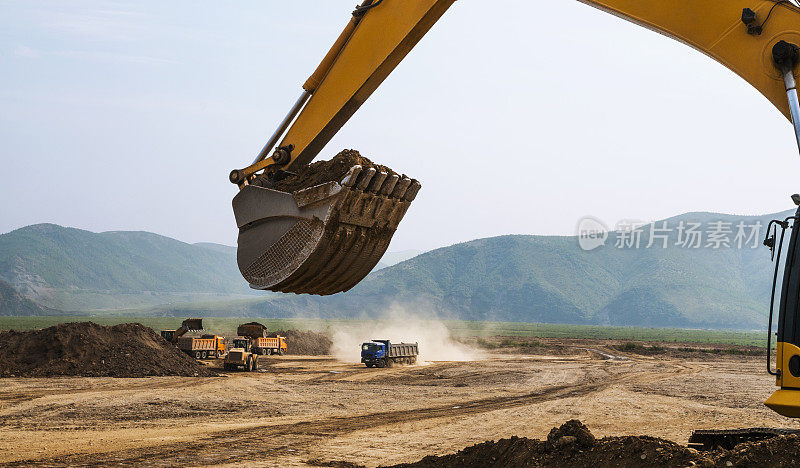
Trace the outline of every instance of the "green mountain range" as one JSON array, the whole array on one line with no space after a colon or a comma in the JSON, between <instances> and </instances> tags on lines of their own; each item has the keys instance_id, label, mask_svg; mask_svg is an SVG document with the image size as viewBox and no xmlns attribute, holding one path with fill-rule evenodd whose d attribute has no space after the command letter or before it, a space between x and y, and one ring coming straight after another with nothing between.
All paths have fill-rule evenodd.
<instances>
[{"instance_id":1,"label":"green mountain range","mask_svg":"<svg viewBox=\"0 0 800 468\"><path fill-rule=\"evenodd\" d=\"M265 315L370 316L396 311L468 320L479 320L614 325L757 329L765 327L773 269L768 250L761 245L769 219L789 216L791 211L767 216L749 217L702 213L691 213L654 223L654 243L649 247L650 225L628 233L611 232L604 246L590 251L582 251L576 237L533 236L515 235L476 240L435 250L394 266L373 273L351 291L328 298L310 297L283 297L249 307L251 313ZM640 239L639 248L627 247L637 235ZM700 232L699 246L695 248L698 237L686 231ZM743 236L737 239L740 224ZM719 245L716 238L728 241Z\"/></svg>"},{"instance_id":2,"label":"green mountain range","mask_svg":"<svg viewBox=\"0 0 800 468\"><path fill-rule=\"evenodd\" d=\"M0 280L0 306L3 312L1 315L28 316L50 315L53 311L47 309L25 297L17 291L7 282Z\"/></svg>"},{"instance_id":3,"label":"green mountain range","mask_svg":"<svg viewBox=\"0 0 800 468\"><path fill-rule=\"evenodd\" d=\"M146 232L111 232L97 233L49 224L37 224L0 235L0 279L5 281L27 297L48 307L69 311L78 311L143 307L161 304L239 298L254 294L240 277L235 259L235 248L213 244L192 245L166 237Z\"/></svg>"},{"instance_id":4,"label":"green mountain range","mask_svg":"<svg viewBox=\"0 0 800 468\"><path fill-rule=\"evenodd\" d=\"M216 244L187 244L158 235L141 232L94 233L51 225L34 225L0 236L0 278L37 303L63 311L137 309L138 313L181 316L314 317L367 317L408 312L418 315L467 320L717 328L764 328L773 270L768 250L760 245L769 219L791 215L787 213L750 217L707 213L689 213L631 230L609 232L603 246L583 251L576 236L502 236L477 240L441 248L375 271L350 292L324 297L255 293L249 290L236 269L235 248ZM649 247L651 230L656 235ZM0 313L10 315L3 305Z\"/></svg>"}]
</instances>

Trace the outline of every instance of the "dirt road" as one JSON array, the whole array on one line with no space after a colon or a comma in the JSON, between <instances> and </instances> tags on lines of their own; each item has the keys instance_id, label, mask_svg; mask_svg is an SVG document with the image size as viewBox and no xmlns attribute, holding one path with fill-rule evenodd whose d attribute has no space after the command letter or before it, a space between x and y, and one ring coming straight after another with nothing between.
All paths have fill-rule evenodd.
<instances>
[{"instance_id":1,"label":"dirt road","mask_svg":"<svg viewBox=\"0 0 800 468\"><path fill-rule=\"evenodd\" d=\"M171 466L175 465L306 466L308 462L346 461L369 466L415 461L426 455L451 453L474 443L516 435L543 439L551 428L573 418L583 420L595 435L650 435L685 443L693 429L756 426L792 427L792 422L774 414L761 404L773 389L771 379L764 374L762 357L717 356L712 359L678 359L673 357L625 355L593 343L573 349L575 354L562 356L491 354L485 360L473 362L437 362L424 366L371 369L326 358L277 357L267 359L258 374L233 373L213 378L164 377L139 379L84 378L3 379L0 389L0 464Z\"/></svg>"}]
</instances>

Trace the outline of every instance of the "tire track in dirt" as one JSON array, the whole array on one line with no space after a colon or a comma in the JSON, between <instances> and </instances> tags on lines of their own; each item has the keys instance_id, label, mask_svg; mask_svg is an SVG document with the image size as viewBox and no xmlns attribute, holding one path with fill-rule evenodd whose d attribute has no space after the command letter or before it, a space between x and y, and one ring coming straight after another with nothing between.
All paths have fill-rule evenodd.
<instances>
[{"instance_id":1,"label":"tire track in dirt","mask_svg":"<svg viewBox=\"0 0 800 468\"><path fill-rule=\"evenodd\" d=\"M378 412L352 416L334 417L290 423L280 423L216 432L194 441L149 446L140 448L42 459L34 459L12 462L8 466L45 465L52 466L172 466L176 464L207 465L267 459L271 456L302 453L308 445L321 438L329 438L364 430L424 420L465 417L505 409L582 396L603 390L615 384L657 380L702 371L702 367L666 360L662 371L641 373L634 359L627 361L599 361L593 372L587 369L583 383L570 385L555 385L535 392L471 400L462 403L432 406L423 408ZM624 371L608 373L608 365L616 368L623 367ZM330 374L337 377L342 374Z\"/></svg>"},{"instance_id":2,"label":"tire track in dirt","mask_svg":"<svg viewBox=\"0 0 800 468\"><path fill-rule=\"evenodd\" d=\"M53 466L169 466L176 464L207 465L266 458L279 453L287 453L288 445L280 443L280 439L292 438L296 442L307 442L316 438L327 438L356 431L397 424L423 420L466 416L567 398L576 397L603 390L616 382L607 380L603 382L590 382L580 385L562 385L527 394L473 400L457 405L450 404L417 409L371 413L357 416L337 417L287 424L269 425L217 433L194 442L169 444L115 452L88 454L78 454L73 456L36 460L27 460L11 463L7 466L22 466L34 464Z\"/></svg>"},{"instance_id":3,"label":"tire track in dirt","mask_svg":"<svg viewBox=\"0 0 800 468\"><path fill-rule=\"evenodd\" d=\"M189 377L176 381L172 378L155 384L147 378L135 383L127 382L123 383L115 382L111 385L105 384L96 385L81 389L74 389L44 388L33 390L0 392L0 416L14 409L16 405L47 397L67 397L89 393L110 392L129 392L135 390L150 390L178 388L182 389L200 386L216 381L220 377Z\"/></svg>"}]
</instances>

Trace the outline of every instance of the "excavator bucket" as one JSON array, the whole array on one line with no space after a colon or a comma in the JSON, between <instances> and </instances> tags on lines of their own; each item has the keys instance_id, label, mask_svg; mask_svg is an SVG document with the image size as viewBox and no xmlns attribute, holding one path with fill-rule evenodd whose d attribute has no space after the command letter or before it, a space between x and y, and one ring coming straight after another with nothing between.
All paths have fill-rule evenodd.
<instances>
[{"instance_id":1,"label":"excavator bucket","mask_svg":"<svg viewBox=\"0 0 800 468\"><path fill-rule=\"evenodd\" d=\"M182 322L182 327L189 331L199 331L203 329L202 319L198 318L194 318L192 319L187 319Z\"/></svg>"},{"instance_id":2,"label":"excavator bucket","mask_svg":"<svg viewBox=\"0 0 800 468\"><path fill-rule=\"evenodd\" d=\"M373 269L385 252L396 229L421 187L418 181L354 164L341 180L328 182L289 193L253 185L245 186L233 200L234 214L239 228L237 260L240 271L253 288L280 292L328 295L350 290Z\"/></svg>"}]
</instances>

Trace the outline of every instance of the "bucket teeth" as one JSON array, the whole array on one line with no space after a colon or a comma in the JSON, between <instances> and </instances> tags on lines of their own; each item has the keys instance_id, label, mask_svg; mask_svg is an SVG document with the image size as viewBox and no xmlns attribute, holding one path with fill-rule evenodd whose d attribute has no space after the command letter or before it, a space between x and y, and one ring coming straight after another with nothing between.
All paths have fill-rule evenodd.
<instances>
[{"instance_id":1,"label":"bucket teeth","mask_svg":"<svg viewBox=\"0 0 800 468\"><path fill-rule=\"evenodd\" d=\"M358 190L363 191L367 188L370 182L377 171L373 168L369 168L365 171L362 171L355 188Z\"/></svg>"},{"instance_id":2,"label":"bucket teeth","mask_svg":"<svg viewBox=\"0 0 800 468\"><path fill-rule=\"evenodd\" d=\"M241 272L254 288L282 292L327 295L349 290L369 274L384 254L399 223L421 188L421 184L412 178L354 165L341 180L304 189L291 194L260 187L246 186L234 199L234 211L240 227L238 261Z\"/></svg>"},{"instance_id":3,"label":"bucket teeth","mask_svg":"<svg viewBox=\"0 0 800 468\"><path fill-rule=\"evenodd\" d=\"M411 183L409 187L403 196L403 201L411 202L415 199L417 195L421 188L421 184L416 180L412 179Z\"/></svg>"},{"instance_id":4,"label":"bucket teeth","mask_svg":"<svg viewBox=\"0 0 800 468\"><path fill-rule=\"evenodd\" d=\"M367 192L374 193L378 193L388 175L386 172L380 172L374 175L369 185L366 190Z\"/></svg>"},{"instance_id":5,"label":"bucket teeth","mask_svg":"<svg viewBox=\"0 0 800 468\"><path fill-rule=\"evenodd\" d=\"M404 175L400 181L397 184L392 192L390 196L393 198L401 199L410 185L412 180L405 176Z\"/></svg>"},{"instance_id":6,"label":"bucket teeth","mask_svg":"<svg viewBox=\"0 0 800 468\"><path fill-rule=\"evenodd\" d=\"M395 174L390 176L383 184L381 188L379 193L382 195L387 196L392 192L396 185L399 180L399 176Z\"/></svg>"},{"instance_id":7,"label":"bucket teeth","mask_svg":"<svg viewBox=\"0 0 800 468\"><path fill-rule=\"evenodd\" d=\"M358 177L362 170L362 167L359 165L355 165L349 170L347 175L343 179L340 184L345 187L351 187L355 184Z\"/></svg>"}]
</instances>

